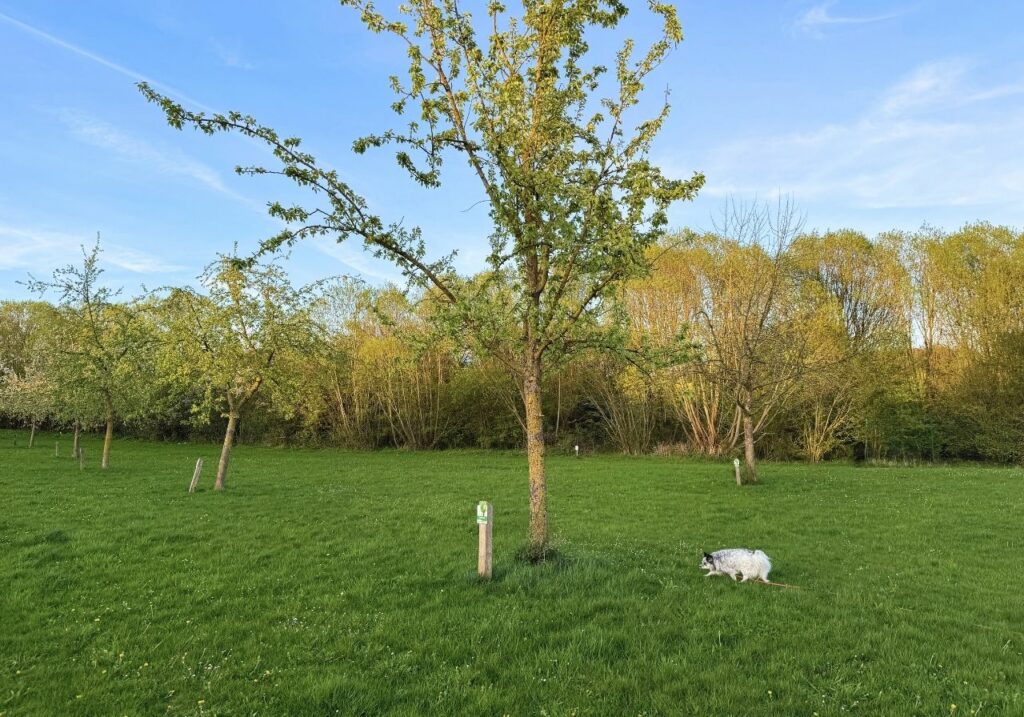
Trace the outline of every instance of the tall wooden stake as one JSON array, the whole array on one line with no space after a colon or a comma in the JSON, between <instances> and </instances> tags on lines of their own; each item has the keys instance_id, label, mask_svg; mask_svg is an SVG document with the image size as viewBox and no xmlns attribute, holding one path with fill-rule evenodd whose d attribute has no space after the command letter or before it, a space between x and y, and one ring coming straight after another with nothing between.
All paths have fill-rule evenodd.
<instances>
[{"instance_id":1,"label":"tall wooden stake","mask_svg":"<svg viewBox=\"0 0 1024 717\"><path fill-rule=\"evenodd\" d=\"M55 457L59 457L59 441L55 441L55 454L54 452Z\"/></svg>"},{"instance_id":2,"label":"tall wooden stake","mask_svg":"<svg viewBox=\"0 0 1024 717\"><path fill-rule=\"evenodd\" d=\"M191 483L188 492L193 493L197 486L203 466L203 462L202 458L199 458L196 463Z\"/></svg>"},{"instance_id":3,"label":"tall wooden stake","mask_svg":"<svg viewBox=\"0 0 1024 717\"><path fill-rule=\"evenodd\" d=\"M492 578L492 541L493 519L493 505L486 501L480 501L477 506L477 521L479 529L478 574L481 578L488 579Z\"/></svg>"},{"instance_id":4,"label":"tall wooden stake","mask_svg":"<svg viewBox=\"0 0 1024 717\"><path fill-rule=\"evenodd\" d=\"M741 462L739 458L735 458L733 462L735 471L735 478L737 486L742 486L741 469Z\"/></svg>"},{"instance_id":5,"label":"tall wooden stake","mask_svg":"<svg viewBox=\"0 0 1024 717\"><path fill-rule=\"evenodd\" d=\"M84 453L84 448L80 447L78 454L79 465L80 471L84 469L85 462Z\"/></svg>"}]
</instances>

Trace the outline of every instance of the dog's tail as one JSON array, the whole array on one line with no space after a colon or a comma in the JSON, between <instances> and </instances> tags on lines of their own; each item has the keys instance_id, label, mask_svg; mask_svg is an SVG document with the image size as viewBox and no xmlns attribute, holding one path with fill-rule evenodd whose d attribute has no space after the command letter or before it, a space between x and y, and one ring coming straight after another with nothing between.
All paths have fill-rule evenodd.
<instances>
[{"instance_id":1,"label":"dog's tail","mask_svg":"<svg viewBox=\"0 0 1024 717\"><path fill-rule=\"evenodd\" d=\"M761 569L761 575L765 580L772 568L772 564L770 558L760 549L754 551L754 556L759 562Z\"/></svg>"}]
</instances>

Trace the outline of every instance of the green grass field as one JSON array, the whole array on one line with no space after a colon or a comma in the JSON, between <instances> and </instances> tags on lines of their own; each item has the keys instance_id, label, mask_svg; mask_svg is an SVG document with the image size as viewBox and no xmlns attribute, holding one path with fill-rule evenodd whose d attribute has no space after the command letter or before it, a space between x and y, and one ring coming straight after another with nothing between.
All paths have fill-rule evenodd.
<instances>
[{"instance_id":1,"label":"green grass field","mask_svg":"<svg viewBox=\"0 0 1024 717\"><path fill-rule=\"evenodd\" d=\"M90 464L80 473L66 437L54 458L52 435L28 451L24 434L0 431L0 715L323 715L327 714L606 715L917 715L1024 714L1024 476L1020 469L765 465L762 485L739 489L731 481L731 465L651 458L553 456L549 464L550 514L560 558L538 567L516 561L527 532L525 458L508 452L368 453L237 448L226 494L210 491L218 447L117 441L110 471L97 469L98 441L85 442ZM697 567L701 550L737 546L762 547L775 561L774 579L800 587L788 589L704 577ZM484 497L495 502L495 580L477 581L474 503ZM198 455L207 462L200 493L185 493Z\"/></svg>"}]
</instances>

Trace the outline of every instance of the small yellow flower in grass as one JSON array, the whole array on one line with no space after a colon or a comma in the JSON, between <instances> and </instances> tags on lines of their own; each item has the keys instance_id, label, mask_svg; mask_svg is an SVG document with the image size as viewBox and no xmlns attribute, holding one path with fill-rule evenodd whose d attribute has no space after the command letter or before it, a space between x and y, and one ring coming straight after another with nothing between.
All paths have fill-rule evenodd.
<instances>
[{"instance_id":1,"label":"small yellow flower in grass","mask_svg":"<svg viewBox=\"0 0 1024 717\"><path fill-rule=\"evenodd\" d=\"M950 712L953 713L957 711L957 706L955 703L951 703L950 706Z\"/></svg>"},{"instance_id":2,"label":"small yellow flower in grass","mask_svg":"<svg viewBox=\"0 0 1024 717\"><path fill-rule=\"evenodd\" d=\"M100 622L100 618L98 617L96 617L93 621L97 623Z\"/></svg>"},{"instance_id":3,"label":"small yellow flower in grass","mask_svg":"<svg viewBox=\"0 0 1024 717\"><path fill-rule=\"evenodd\" d=\"M198 699L198 704L201 705L205 704L205 700L200 699L199 701Z\"/></svg>"}]
</instances>

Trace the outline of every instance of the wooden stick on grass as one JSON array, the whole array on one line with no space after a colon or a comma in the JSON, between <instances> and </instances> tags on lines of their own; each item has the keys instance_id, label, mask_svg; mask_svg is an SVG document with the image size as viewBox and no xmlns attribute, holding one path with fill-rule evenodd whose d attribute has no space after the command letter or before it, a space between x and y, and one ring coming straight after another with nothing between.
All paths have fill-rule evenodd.
<instances>
[{"instance_id":1,"label":"wooden stick on grass","mask_svg":"<svg viewBox=\"0 0 1024 717\"><path fill-rule=\"evenodd\" d=\"M781 587L788 588L800 589L800 586L797 586L784 583L768 581L764 580L758 580L757 583L762 584Z\"/></svg>"}]
</instances>

